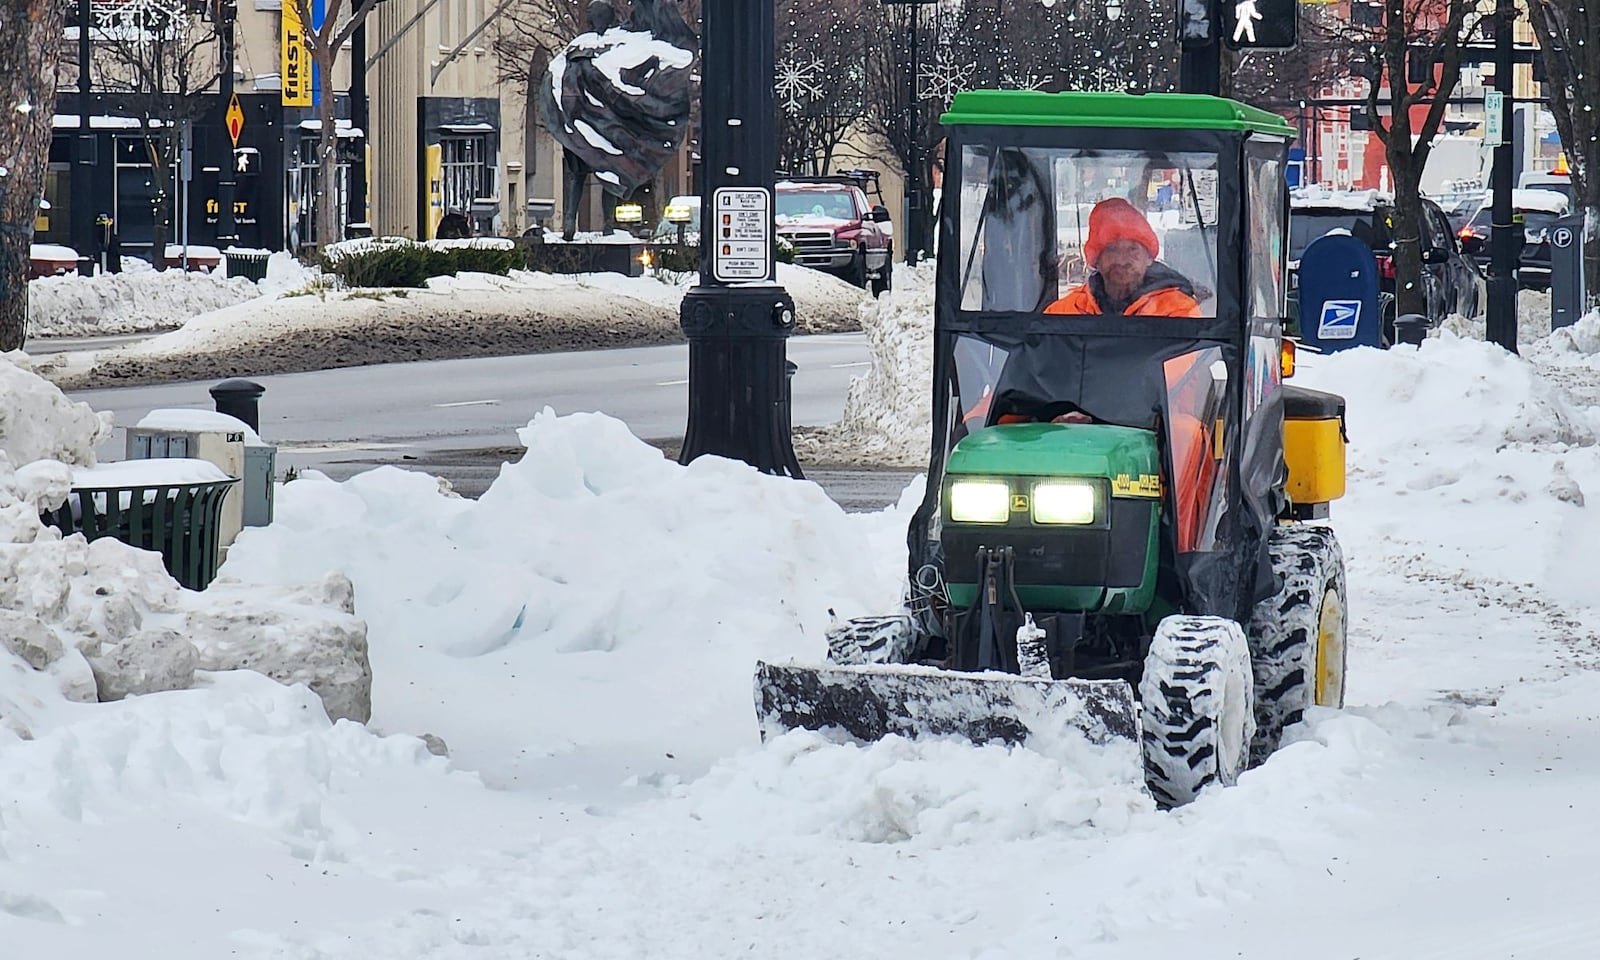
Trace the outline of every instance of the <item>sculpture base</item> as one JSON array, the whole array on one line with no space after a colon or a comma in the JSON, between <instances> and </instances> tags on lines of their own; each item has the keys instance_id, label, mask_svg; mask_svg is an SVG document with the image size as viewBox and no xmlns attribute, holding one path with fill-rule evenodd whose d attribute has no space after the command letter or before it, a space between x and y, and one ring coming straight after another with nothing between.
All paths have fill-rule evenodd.
<instances>
[{"instance_id":1,"label":"sculpture base","mask_svg":"<svg viewBox=\"0 0 1600 960\"><path fill-rule=\"evenodd\" d=\"M580 238L571 242L554 242L530 241L523 244L527 269L538 272L561 274L600 273L615 273L631 277L638 277L644 274L645 243L587 242Z\"/></svg>"}]
</instances>

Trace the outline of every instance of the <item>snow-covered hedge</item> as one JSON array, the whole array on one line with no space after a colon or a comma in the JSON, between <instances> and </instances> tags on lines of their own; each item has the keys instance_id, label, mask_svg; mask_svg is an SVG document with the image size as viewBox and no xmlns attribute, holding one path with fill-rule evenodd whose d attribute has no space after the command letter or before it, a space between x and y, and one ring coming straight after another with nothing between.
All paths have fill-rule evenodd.
<instances>
[{"instance_id":1,"label":"snow-covered hedge","mask_svg":"<svg viewBox=\"0 0 1600 960\"><path fill-rule=\"evenodd\" d=\"M400 238L384 238L380 240L359 240L333 245L323 253L322 267L351 287L397 287L420 288L432 277L451 276L462 272L504 275L523 265L523 258L512 241L498 238L418 242Z\"/></svg>"}]
</instances>

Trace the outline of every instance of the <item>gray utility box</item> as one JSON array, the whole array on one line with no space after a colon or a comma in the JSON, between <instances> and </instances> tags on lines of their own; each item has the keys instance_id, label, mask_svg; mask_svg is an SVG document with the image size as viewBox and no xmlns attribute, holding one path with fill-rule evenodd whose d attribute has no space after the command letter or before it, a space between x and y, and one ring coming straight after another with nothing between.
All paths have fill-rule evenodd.
<instances>
[{"instance_id":1,"label":"gray utility box","mask_svg":"<svg viewBox=\"0 0 1600 960\"><path fill-rule=\"evenodd\" d=\"M247 441L244 450L244 476L242 485L244 489L243 526L264 526L272 523L273 515L276 446L260 443L253 444Z\"/></svg>"},{"instance_id":2,"label":"gray utility box","mask_svg":"<svg viewBox=\"0 0 1600 960\"><path fill-rule=\"evenodd\" d=\"M1558 218L1548 229L1547 235L1550 248L1551 264L1550 290L1551 302L1551 327L1556 329L1576 323L1585 313L1586 295L1583 262L1584 241L1583 236L1584 213Z\"/></svg>"},{"instance_id":3,"label":"gray utility box","mask_svg":"<svg viewBox=\"0 0 1600 960\"><path fill-rule=\"evenodd\" d=\"M242 480L229 495L224 507L221 544L229 545L241 526L265 526L273 519L276 446L264 443L248 425L234 417L213 411L189 409L159 409L152 411L127 432L127 458L188 457L208 460Z\"/></svg>"}]
</instances>

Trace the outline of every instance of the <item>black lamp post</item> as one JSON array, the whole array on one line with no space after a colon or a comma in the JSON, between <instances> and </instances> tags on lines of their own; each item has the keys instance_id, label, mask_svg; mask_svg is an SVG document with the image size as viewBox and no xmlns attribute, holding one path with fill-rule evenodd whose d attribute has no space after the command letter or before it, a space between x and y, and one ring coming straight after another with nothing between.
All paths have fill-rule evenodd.
<instances>
[{"instance_id":1,"label":"black lamp post","mask_svg":"<svg viewBox=\"0 0 1600 960\"><path fill-rule=\"evenodd\" d=\"M92 122L93 107L91 103L91 40L92 10L90 0L77 0L78 22L78 103L79 127L72 141L72 165L70 177L71 205L69 225L72 244L81 256L86 256L95 243L94 234L95 217L91 199L92 185L92 167L95 157L95 146Z\"/></svg>"},{"instance_id":2,"label":"black lamp post","mask_svg":"<svg viewBox=\"0 0 1600 960\"><path fill-rule=\"evenodd\" d=\"M229 109L234 96L236 0L219 0L216 28L219 40L221 59L220 96L225 111ZM236 196L236 164L231 150L226 161L220 165L220 175L218 179L216 241L231 244L238 239L234 207Z\"/></svg>"},{"instance_id":3,"label":"black lamp post","mask_svg":"<svg viewBox=\"0 0 1600 960\"><path fill-rule=\"evenodd\" d=\"M680 323L689 342L688 420L680 463L708 454L743 460L765 473L802 477L792 444L785 340L794 327L794 302L775 279L774 182L777 150L774 93L774 0L705 0L702 6L701 120L701 256L699 281L681 301Z\"/></svg>"},{"instance_id":4,"label":"black lamp post","mask_svg":"<svg viewBox=\"0 0 1600 960\"><path fill-rule=\"evenodd\" d=\"M922 118L920 88L920 11L923 6L938 2L938 0L883 0L884 4L909 7L908 45L909 49L909 64L902 120L908 155L908 168L905 183L906 212L904 261L908 264L917 264L928 246L930 208L922 140Z\"/></svg>"},{"instance_id":5,"label":"black lamp post","mask_svg":"<svg viewBox=\"0 0 1600 960\"><path fill-rule=\"evenodd\" d=\"M1491 206L1490 271L1486 320L1486 338L1513 353L1517 352L1517 281L1515 272L1519 242L1513 231L1520 229L1512 220L1513 148L1509 121L1512 115L1514 55L1512 31L1515 19L1515 7L1511 0L1498 0L1493 18L1494 30L1495 89L1502 93L1501 142L1494 147L1491 181Z\"/></svg>"}]
</instances>

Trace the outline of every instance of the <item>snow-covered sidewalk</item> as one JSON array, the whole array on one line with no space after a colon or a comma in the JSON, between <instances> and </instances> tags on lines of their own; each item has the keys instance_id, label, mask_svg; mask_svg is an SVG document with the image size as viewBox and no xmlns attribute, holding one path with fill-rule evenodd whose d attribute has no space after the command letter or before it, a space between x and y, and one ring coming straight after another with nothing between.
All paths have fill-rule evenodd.
<instances>
[{"instance_id":1,"label":"snow-covered sidewalk","mask_svg":"<svg viewBox=\"0 0 1600 960\"><path fill-rule=\"evenodd\" d=\"M1600 488L1600 418L1540 372L1557 368L1599 381L1600 319L1587 319L1536 365L1447 332L1419 347L1307 357L1296 381L1348 397L1351 488L1332 513L1350 567L1349 709L1314 712L1288 747L1233 786L1167 815L1090 750L1068 763L1025 750L937 741L851 745L800 732L760 744L749 693L756 658L821 658L829 606L843 617L892 607L898 596L913 487L895 510L846 515L816 487L708 457L681 468L603 415L540 413L521 435L528 452L478 502L449 497L430 478L385 468L339 484L311 474L282 488L275 524L245 531L223 569L242 589L273 588L330 570L350 577L374 672L372 725L330 724L307 694L240 671L205 674L198 688L68 709L39 674L0 656L0 695L33 697L31 740L0 739L0 939L9 955L162 958L473 960L872 956L878 958L1405 958L1588 960L1600 927L1587 901L1599 836L1600 620L1591 582L1600 525L1586 499ZM893 403L895 376L878 370L861 402ZM426 749L423 733L449 744L448 759ZM887 356L911 349L884 336Z\"/></svg>"}]
</instances>

